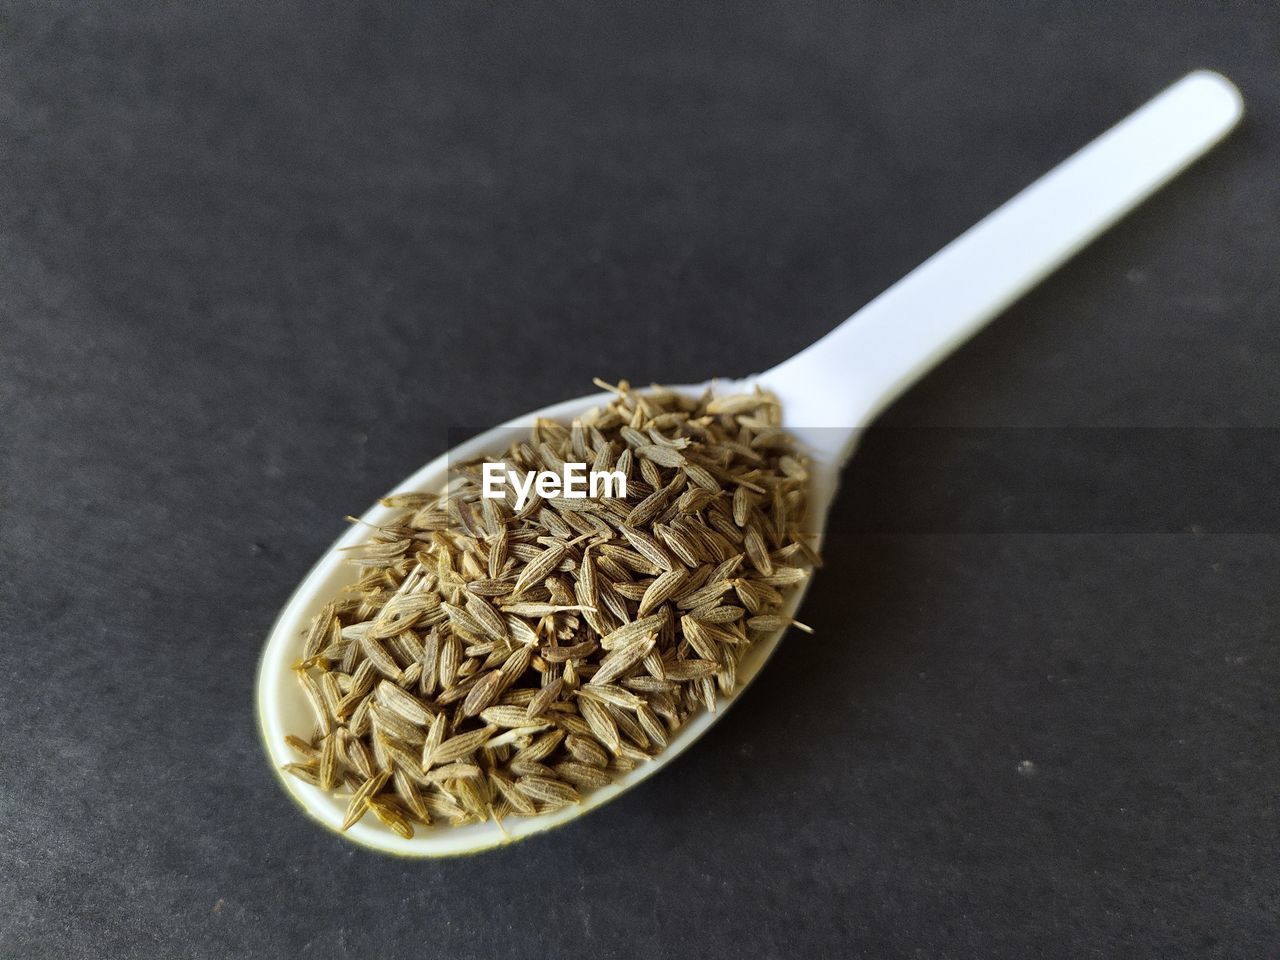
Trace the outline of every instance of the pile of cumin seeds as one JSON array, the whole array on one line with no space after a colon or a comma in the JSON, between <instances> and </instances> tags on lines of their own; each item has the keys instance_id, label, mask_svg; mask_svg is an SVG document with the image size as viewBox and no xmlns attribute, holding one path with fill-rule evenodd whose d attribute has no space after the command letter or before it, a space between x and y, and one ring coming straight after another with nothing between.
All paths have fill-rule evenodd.
<instances>
[{"instance_id":1,"label":"pile of cumin seeds","mask_svg":"<svg viewBox=\"0 0 1280 960\"><path fill-rule=\"evenodd\" d=\"M657 755L692 714L735 692L737 663L754 639L789 625L775 611L819 562L806 527L807 466L781 427L778 402L766 393L688 398L655 386L642 392L595 381L613 394L612 401L567 425L543 420L502 457L509 469L559 471L566 461L626 475L626 498L530 500L518 511L509 486L505 500L482 497L481 460L455 465L444 492L399 495L382 502L400 512L349 554L360 578L313 619L294 669L317 718L313 731L286 740L301 758L284 769L307 783L349 799L343 830L371 812L389 829L408 839L418 824L456 825L551 812Z\"/></svg>"}]
</instances>

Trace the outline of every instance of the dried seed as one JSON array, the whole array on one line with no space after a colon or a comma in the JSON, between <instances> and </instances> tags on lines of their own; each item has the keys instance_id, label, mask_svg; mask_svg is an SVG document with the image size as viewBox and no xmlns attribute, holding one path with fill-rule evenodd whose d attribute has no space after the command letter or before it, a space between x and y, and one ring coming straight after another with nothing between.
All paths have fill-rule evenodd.
<instances>
[{"instance_id":1,"label":"dried seed","mask_svg":"<svg viewBox=\"0 0 1280 960\"><path fill-rule=\"evenodd\" d=\"M378 685L375 692L375 698L378 704L397 714L412 723L421 726L431 723L434 713L420 700L400 687L384 679Z\"/></svg>"},{"instance_id":2,"label":"dried seed","mask_svg":"<svg viewBox=\"0 0 1280 960\"><path fill-rule=\"evenodd\" d=\"M450 635L443 642L440 653L439 672L440 684L447 689L455 684L457 677L457 671L461 663L463 646L457 637Z\"/></svg>"},{"instance_id":3,"label":"dried seed","mask_svg":"<svg viewBox=\"0 0 1280 960\"><path fill-rule=\"evenodd\" d=\"M531 698L526 708L525 717L527 721L531 721L542 715L552 703L558 699L563 686L562 678L556 678L547 685L541 688L535 696Z\"/></svg>"},{"instance_id":4,"label":"dried seed","mask_svg":"<svg viewBox=\"0 0 1280 960\"><path fill-rule=\"evenodd\" d=\"M568 551L567 545L561 544L548 548L535 559L530 561L521 572L512 591L512 596L518 596L535 584L539 583L559 566Z\"/></svg>"},{"instance_id":5,"label":"dried seed","mask_svg":"<svg viewBox=\"0 0 1280 960\"><path fill-rule=\"evenodd\" d=\"M636 455L663 467L680 467L686 465L686 459L677 449L663 444L639 444L635 449Z\"/></svg>"},{"instance_id":6,"label":"dried seed","mask_svg":"<svg viewBox=\"0 0 1280 960\"><path fill-rule=\"evenodd\" d=\"M573 735L569 735L565 740L566 748L570 755L581 762L601 767L607 766L610 758L606 750L595 739Z\"/></svg>"},{"instance_id":7,"label":"dried seed","mask_svg":"<svg viewBox=\"0 0 1280 960\"><path fill-rule=\"evenodd\" d=\"M638 614L644 616L677 593L688 577L688 572L684 569L665 572L653 581L645 591L639 605Z\"/></svg>"},{"instance_id":8,"label":"dried seed","mask_svg":"<svg viewBox=\"0 0 1280 960\"><path fill-rule=\"evenodd\" d=\"M514 784L519 792L533 800L559 804L577 803L580 799L580 795L572 785L549 777L539 776L521 776Z\"/></svg>"},{"instance_id":9,"label":"dried seed","mask_svg":"<svg viewBox=\"0 0 1280 960\"><path fill-rule=\"evenodd\" d=\"M553 753L565 736L564 730L553 730L536 739L520 750L512 762L521 764L538 763L545 759Z\"/></svg>"},{"instance_id":10,"label":"dried seed","mask_svg":"<svg viewBox=\"0 0 1280 960\"><path fill-rule=\"evenodd\" d=\"M598 642L604 650L614 650L632 643L650 633L655 631L661 626L662 618L658 615L652 615L624 625Z\"/></svg>"},{"instance_id":11,"label":"dried seed","mask_svg":"<svg viewBox=\"0 0 1280 960\"><path fill-rule=\"evenodd\" d=\"M494 670L482 677L469 691L463 704L463 715L468 716L476 716L497 698L501 690L504 678L500 671Z\"/></svg>"},{"instance_id":12,"label":"dried seed","mask_svg":"<svg viewBox=\"0 0 1280 960\"><path fill-rule=\"evenodd\" d=\"M485 727L455 736L445 740L432 751L429 760L424 757L423 766L428 767L462 759L483 747L497 727L490 725Z\"/></svg>"},{"instance_id":13,"label":"dried seed","mask_svg":"<svg viewBox=\"0 0 1280 960\"><path fill-rule=\"evenodd\" d=\"M431 822L430 812L417 785L403 769L397 769L393 775L393 782L396 795L413 814L421 821L427 824Z\"/></svg>"},{"instance_id":14,"label":"dried seed","mask_svg":"<svg viewBox=\"0 0 1280 960\"><path fill-rule=\"evenodd\" d=\"M614 649L600 662L599 667L593 677L593 683L606 684L621 676L646 657L654 648L657 641L656 634L650 633L647 637L633 641L625 646Z\"/></svg>"},{"instance_id":15,"label":"dried seed","mask_svg":"<svg viewBox=\"0 0 1280 960\"><path fill-rule=\"evenodd\" d=\"M666 662L665 667L667 677L676 680L692 680L714 676L718 669L718 664L710 660L689 659Z\"/></svg>"},{"instance_id":16,"label":"dried seed","mask_svg":"<svg viewBox=\"0 0 1280 960\"><path fill-rule=\"evenodd\" d=\"M319 761L318 776L320 788L327 791L332 790L335 784L337 757L337 738L335 733L324 738Z\"/></svg>"},{"instance_id":17,"label":"dried seed","mask_svg":"<svg viewBox=\"0 0 1280 960\"><path fill-rule=\"evenodd\" d=\"M425 736L425 731L418 725L389 708L375 704L370 708L370 715L375 732L380 731L386 735L402 742L416 746L422 742Z\"/></svg>"},{"instance_id":18,"label":"dried seed","mask_svg":"<svg viewBox=\"0 0 1280 960\"><path fill-rule=\"evenodd\" d=\"M668 741L667 731L651 708L646 704L641 704L636 710L636 719L650 740L660 749L666 748Z\"/></svg>"},{"instance_id":19,"label":"dried seed","mask_svg":"<svg viewBox=\"0 0 1280 960\"><path fill-rule=\"evenodd\" d=\"M436 767L426 774L426 778L433 783L444 781L472 778L479 778L483 776L483 772L479 766L471 763L458 761Z\"/></svg>"},{"instance_id":20,"label":"dried seed","mask_svg":"<svg viewBox=\"0 0 1280 960\"><path fill-rule=\"evenodd\" d=\"M500 727L515 728L527 725L528 719L526 708L513 705L500 705L486 708L480 713L480 717L484 722Z\"/></svg>"},{"instance_id":21,"label":"dried seed","mask_svg":"<svg viewBox=\"0 0 1280 960\"><path fill-rule=\"evenodd\" d=\"M505 619L500 615L496 609L480 596L473 594L466 598L466 610L486 633L498 640L506 640L510 636Z\"/></svg>"},{"instance_id":22,"label":"dried seed","mask_svg":"<svg viewBox=\"0 0 1280 960\"><path fill-rule=\"evenodd\" d=\"M318 768L313 764L287 763L281 769L312 786L321 787L321 783ZM326 787L322 789L332 789Z\"/></svg>"},{"instance_id":23,"label":"dried seed","mask_svg":"<svg viewBox=\"0 0 1280 960\"><path fill-rule=\"evenodd\" d=\"M634 549L646 559L662 570L671 570L675 568L674 563L666 552L653 537L637 529L624 524L620 526L620 530Z\"/></svg>"},{"instance_id":24,"label":"dried seed","mask_svg":"<svg viewBox=\"0 0 1280 960\"><path fill-rule=\"evenodd\" d=\"M612 778L599 767L574 761L563 761L552 768L560 779L571 783L579 787L596 788L607 786L612 782Z\"/></svg>"},{"instance_id":25,"label":"dried seed","mask_svg":"<svg viewBox=\"0 0 1280 960\"><path fill-rule=\"evenodd\" d=\"M380 673L393 680L399 679L402 670L385 648L380 640L366 636L361 636L358 642L361 651Z\"/></svg>"},{"instance_id":26,"label":"dried seed","mask_svg":"<svg viewBox=\"0 0 1280 960\"><path fill-rule=\"evenodd\" d=\"M413 827L401 811L392 803L388 800L374 797L367 801L368 806L382 823L404 839L410 839L414 834Z\"/></svg>"},{"instance_id":27,"label":"dried seed","mask_svg":"<svg viewBox=\"0 0 1280 960\"><path fill-rule=\"evenodd\" d=\"M518 789L513 781L504 774L496 771L490 774L490 779L504 798L508 801L516 812L524 816L533 816L536 812L536 808L527 795Z\"/></svg>"},{"instance_id":28,"label":"dried seed","mask_svg":"<svg viewBox=\"0 0 1280 960\"><path fill-rule=\"evenodd\" d=\"M310 759L316 759L319 754L316 748L310 743L294 735L290 734L285 736L285 742L289 746L296 752Z\"/></svg>"},{"instance_id":29,"label":"dried seed","mask_svg":"<svg viewBox=\"0 0 1280 960\"><path fill-rule=\"evenodd\" d=\"M643 699L621 687L612 684L597 682L593 678L593 682L583 685L577 693L581 696L588 696L606 703L629 710L634 710L645 703Z\"/></svg>"},{"instance_id":30,"label":"dried seed","mask_svg":"<svg viewBox=\"0 0 1280 960\"><path fill-rule=\"evenodd\" d=\"M341 828L344 832L358 821L367 810L367 801L384 788L391 775L388 771L384 771L364 781L351 797Z\"/></svg>"},{"instance_id":31,"label":"dried seed","mask_svg":"<svg viewBox=\"0 0 1280 960\"><path fill-rule=\"evenodd\" d=\"M597 648L597 642L593 640L587 640L569 647L548 647L542 649L541 655L548 663L560 663L571 660L583 658L591 654Z\"/></svg>"},{"instance_id":32,"label":"dried seed","mask_svg":"<svg viewBox=\"0 0 1280 960\"><path fill-rule=\"evenodd\" d=\"M616 753L619 749L620 739L617 726L612 716L601 704L594 700L587 698L578 700L579 710L596 738Z\"/></svg>"},{"instance_id":33,"label":"dried seed","mask_svg":"<svg viewBox=\"0 0 1280 960\"><path fill-rule=\"evenodd\" d=\"M424 771L429 769L433 765L435 753L445 738L448 722L444 712L436 715L432 722L425 739L421 756L421 766Z\"/></svg>"},{"instance_id":34,"label":"dried seed","mask_svg":"<svg viewBox=\"0 0 1280 960\"><path fill-rule=\"evenodd\" d=\"M766 577L773 573L773 567L758 526L753 525L746 529L743 542L748 558L760 573Z\"/></svg>"}]
</instances>

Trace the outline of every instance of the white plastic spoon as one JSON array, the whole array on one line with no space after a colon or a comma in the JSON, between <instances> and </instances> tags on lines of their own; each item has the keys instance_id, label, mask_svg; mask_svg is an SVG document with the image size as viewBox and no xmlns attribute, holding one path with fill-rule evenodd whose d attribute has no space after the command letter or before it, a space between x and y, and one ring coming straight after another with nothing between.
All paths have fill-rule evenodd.
<instances>
[{"instance_id":1,"label":"white plastic spoon","mask_svg":"<svg viewBox=\"0 0 1280 960\"><path fill-rule=\"evenodd\" d=\"M1200 70L1185 77L1013 198L906 276L817 343L761 375L714 385L724 392L760 384L779 396L785 425L806 445L811 461L813 529L823 526L843 467L864 428L894 399L990 320L1220 140L1243 114L1239 91L1217 73ZM286 733L310 731L314 719L290 667L300 653L300 636L313 616L354 578L340 551L367 537L366 527L353 526L318 562L283 608L268 638L260 668L257 699L263 738L276 770L295 759L283 741ZM462 827L420 827L413 839L402 839L368 816L346 833L352 840L395 854L428 857L474 852L560 825L614 798L674 760L723 715L727 700L717 712L694 715L662 754L604 788L588 792L582 803L547 815ZM444 484L449 460L502 452L514 428L528 428L537 417L568 421L607 400L595 394L528 413L460 446L410 476L392 492L432 491ZM283 785L311 816L336 831L343 820L345 803L282 772ZM753 679L781 640L781 633L755 642L737 668L742 687ZM362 517L370 524L386 523L396 512L376 505ZM783 615L792 617L804 591L796 591ZM707 383L677 389L701 394Z\"/></svg>"}]
</instances>

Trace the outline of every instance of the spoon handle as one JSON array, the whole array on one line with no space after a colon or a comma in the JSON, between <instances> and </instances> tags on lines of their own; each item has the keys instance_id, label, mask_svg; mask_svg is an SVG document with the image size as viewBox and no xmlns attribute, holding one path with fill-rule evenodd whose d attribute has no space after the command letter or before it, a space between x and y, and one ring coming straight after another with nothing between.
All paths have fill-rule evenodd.
<instances>
[{"instance_id":1,"label":"spoon handle","mask_svg":"<svg viewBox=\"0 0 1280 960\"><path fill-rule=\"evenodd\" d=\"M1220 140L1243 114L1240 93L1224 76L1208 71L1196 71L1184 77L1015 196L877 297L826 336L757 379L780 396L788 425L836 467L851 453L859 431L898 396L968 338Z\"/></svg>"}]
</instances>

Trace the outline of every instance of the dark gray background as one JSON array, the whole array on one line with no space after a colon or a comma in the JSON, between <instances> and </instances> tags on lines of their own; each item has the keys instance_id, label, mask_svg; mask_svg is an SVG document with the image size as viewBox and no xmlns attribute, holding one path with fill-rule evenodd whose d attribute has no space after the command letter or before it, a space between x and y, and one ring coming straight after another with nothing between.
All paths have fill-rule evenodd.
<instances>
[{"instance_id":1,"label":"dark gray background","mask_svg":"<svg viewBox=\"0 0 1280 960\"><path fill-rule=\"evenodd\" d=\"M0 957L9 958L844 956L1267 957L1280 951L1277 719L1280 538L1237 516L1223 533L1180 514L1133 530L967 524L898 528L896 509L963 489L988 519L1001 516L962 428L1113 428L1117 455L1130 428L1280 427L1280 13L1273 4L671 4L160 4L5 3L0 19L0 423L3 669L0 673ZM485 425L588 389L592 375L678 382L761 370L811 341L1013 192L1187 70L1221 68L1244 89L1250 118L1233 139L1001 319L888 412L887 425L931 428L927 481L893 443L868 440L840 498L828 562L803 609L817 636L793 636L738 708L672 770L572 827L469 860L406 863L361 850L307 822L281 791L259 745L252 709L256 657L275 613L342 521L441 449L449 426ZM1223 471L1224 496L1256 503L1259 474ZM1109 447L1091 434L1088 462L1107 463ZM1131 497L1115 478L1089 495Z\"/></svg>"}]
</instances>

